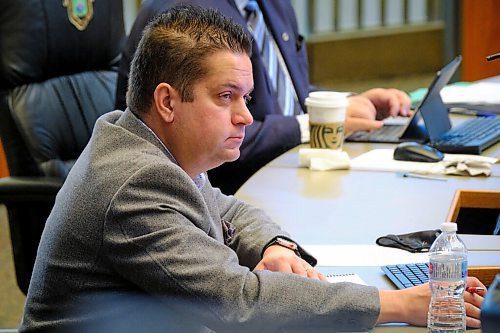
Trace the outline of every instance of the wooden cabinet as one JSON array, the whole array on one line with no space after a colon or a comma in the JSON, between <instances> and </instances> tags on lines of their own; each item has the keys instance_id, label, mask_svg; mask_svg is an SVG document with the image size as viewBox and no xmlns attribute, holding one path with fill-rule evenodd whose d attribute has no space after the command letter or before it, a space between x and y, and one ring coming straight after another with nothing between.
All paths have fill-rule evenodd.
<instances>
[{"instance_id":1,"label":"wooden cabinet","mask_svg":"<svg viewBox=\"0 0 500 333\"><path fill-rule=\"evenodd\" d=\"M1 141L0 142L0 178L3 177L5 177L9 175L7 164L5 157L5 155Z\"/></svg>"},{"instance_id":2,"label":"wooden cabinet","mask_svg":"<svg viewBox=\"0 0 500 333\"><path fill-rule=\"evenodd\" d=\"M493 76L500 75L500 59L488 62L486 56L500 52L500 1L496 0L463 0L462 15L462 53L463 57L462 68L462 75L461 79L464 81L474 81Z\"/></svg>"}]
</instances>

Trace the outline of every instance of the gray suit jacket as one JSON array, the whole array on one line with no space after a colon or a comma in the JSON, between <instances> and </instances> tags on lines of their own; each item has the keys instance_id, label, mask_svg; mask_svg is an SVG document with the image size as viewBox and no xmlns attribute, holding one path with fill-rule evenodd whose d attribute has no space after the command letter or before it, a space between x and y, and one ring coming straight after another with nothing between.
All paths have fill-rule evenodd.
<instances>
[{"instance_id":1,"label":"gray suit jacket","mask_svg":"<svg viewBox=\"0 0 500 333\"><path fill-rule=\"evenodd\" d=\"M277 235L288 236L261 211L213 188L208 181L198 187L178 165L154 134L129 111L114 111L103 116L97 121L90 141L71 171L57 198L43 233L28 294L21 332L39 332L74 331L75 327L87 327L89 331L99 331L93 325L114 323L105 315L116 314L122 305L129 313L115 322L128 327L139 322L141 326L152 322L166 331L178 331L168 313L182 313L190 319L179 324L191 327L194 331L209 328L218 331L273 331L291 328L311 332L323 330L367 330L373 326L379 313L379 298L376 288L348 284L332 284L304 278L296 275L266 271L252 272L266 244ZM149 295L151 301L146 307L139 301L133 311L125 305L123 295ZM237 231L232 240L225 245L221 220L230 221ZM168 318L168 324L159 322Z\"/></svg>"}]
</instances>

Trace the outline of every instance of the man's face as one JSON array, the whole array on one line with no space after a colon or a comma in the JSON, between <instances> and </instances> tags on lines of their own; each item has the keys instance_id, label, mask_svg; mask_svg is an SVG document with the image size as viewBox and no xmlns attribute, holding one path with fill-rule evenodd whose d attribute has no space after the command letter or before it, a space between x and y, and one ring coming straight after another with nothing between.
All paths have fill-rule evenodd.
<instances>
[{"instance_id":1,"label":"man's face","mask_svg":"<svg viewBox=\"0 0 500 333\"><path fill-rule=\"evenodd\" d=\"M200 173L216 167L225 162L236 160L240 154L239 149L243 141L246 126L252 123L253 119L247 108L246 103L253 88L252 66L249 57L245 54L239 54L228 51L221 51L208 56L205 61L208 71L207 76L193 85L193 102L181 102L177 104L174 113L174 121L177 133L176 151L174 154L183 168L189 164L188 169Z\"/></svg>"}]
</instances>

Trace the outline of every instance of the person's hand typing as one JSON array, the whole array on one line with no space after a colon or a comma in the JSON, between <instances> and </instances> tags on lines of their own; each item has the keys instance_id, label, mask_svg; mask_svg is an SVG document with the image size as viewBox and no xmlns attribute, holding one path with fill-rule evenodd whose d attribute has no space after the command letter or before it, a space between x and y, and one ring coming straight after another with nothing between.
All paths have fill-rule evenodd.
<instances>
[{"instance_id":1,"label":"person's hand typing","mask_svg":"<svg viewBox=\"0 0 500 333\"><path fill-rule=\"evenodd\" d=\"M390 116L410 116L411 101L409 97L405 92L395 89L374 88L354 96L349 97L349 105L346 112L345 131L347 134L355 131L363 130L367 131L374 130L383 126L382 120Z\"/></svg>"},{"instance_id":2,"label":"person's hand typing","mask_svg":"<svg viewBox=\"0 0 500 333\"><path fill-rule=\"evenodd\" d=\"M367 97L359 95L349 97L349 103L348 107L346 111L346 117L345 121L344 128L346 134L357 131L368 131L373 130L379 128L383 126L383 122L376 119L376 114L377 112L375 107Z\"/></svg>"},{"instance_id":3,"label":"person's hand typing","mask_svg":"<svg viewBox=\"0 0 500 333\"><path fill-rule=\"evenodd\" d=\"M311 265L301 258L296 255L295 252L280 245L271 245L265 251L262 259L253 270L268 270L278 272L287 272L297 274L306 277L322 280L326 280L326 277L320 272L315 270Z\"/></svg>"},{"instance_id":4,"label":"person's hand typing","mask_svg":"<svg viewBox=\"0 0 500 333\"><path fill-rule=\"evenodd\" d=\"M370 100L377 110L376 120L381 120L390 116L409 116L410 114L411 101L408 95L403 91L396 89L392 89L374 88L376 89L371 89L360 94L362 96Z\"/></svg>"}]
</instances>

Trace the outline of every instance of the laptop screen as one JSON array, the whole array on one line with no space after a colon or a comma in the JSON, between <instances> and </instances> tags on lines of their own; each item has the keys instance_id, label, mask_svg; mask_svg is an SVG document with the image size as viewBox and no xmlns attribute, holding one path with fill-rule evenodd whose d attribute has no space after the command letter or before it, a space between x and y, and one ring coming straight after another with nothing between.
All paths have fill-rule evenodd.
<instances>
[{"instance_id":1,"label":"laptop screen","mask_svg":"<svg viewBox=\"0 0 500 333\"><path fill-rule=\"evenodd\" d=\"M446 86L460 64L461 62L461 56L459 55L453 60L439 71L437 73L418 109L425 123L429 138L431 142L438 138L452 127L448 113L448 108L443 102L440 95L440 91Z\"/></svg>"}]
</instances>

